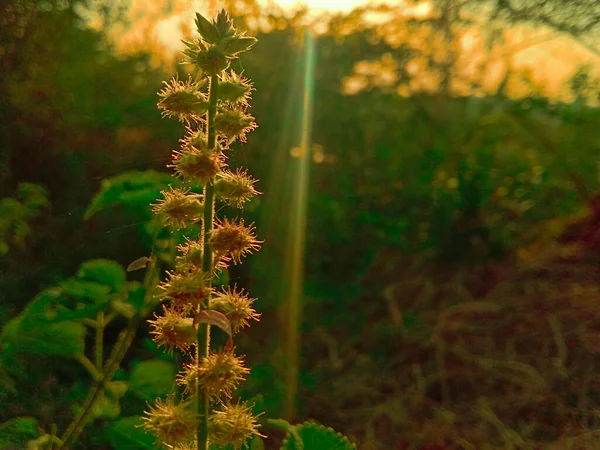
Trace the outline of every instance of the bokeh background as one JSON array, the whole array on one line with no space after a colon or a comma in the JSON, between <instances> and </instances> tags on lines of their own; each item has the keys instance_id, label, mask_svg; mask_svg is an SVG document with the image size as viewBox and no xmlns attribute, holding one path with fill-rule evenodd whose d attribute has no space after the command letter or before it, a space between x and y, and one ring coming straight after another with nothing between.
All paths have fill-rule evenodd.
<instances>
[{"instance_id":1,"label":"bokeh background","mask_svg":"<svg viewBox=\"0 0 600 450\"><path fill-rule=\"evenodd\" d=\"M229 279L255 296L263 320L239 336L237 343L253 372L238 393L265 411L264 418L314 419L348 436L361 449L600 449L600 196L600 2L587 0L432 0L371 3L317 0L308 5L252 1L114 0L5 0L0 3L0 424L0 443L6 448L39 437L39 429L64 431L91 385L81 359L93 346L92 338L70 327L48 328L52 323L27 316L27 306L42 291L58 286L71 293L69 307L76 311L83 300L75 293L78 270L86 260L109 259L125 267L136 258L176 245L176 236L155 237L149 204L170 181L166 164L184 130L178 123L161 117L155 103L163 80L188 74L180 62L181 40L192 36L194 12L212 14L225 6L239 27L260 39L238 66L255 84L252 112L260 127L233 151L230 164L249 168L264 195L244 210L244 217L256 223L263 250L229 272ZM115 378L125 390L99 407L76 449L152 449L152 439L133 425L149 401L173 391L176 366L184 359L157 350L143 324ZM104 343L110 349L124 322L118 318L105 330ZM278 448L281 433L266 426L266 448ZM131 272L127 279L140 282L142 274Z\"/></svg>"}]
</instances>

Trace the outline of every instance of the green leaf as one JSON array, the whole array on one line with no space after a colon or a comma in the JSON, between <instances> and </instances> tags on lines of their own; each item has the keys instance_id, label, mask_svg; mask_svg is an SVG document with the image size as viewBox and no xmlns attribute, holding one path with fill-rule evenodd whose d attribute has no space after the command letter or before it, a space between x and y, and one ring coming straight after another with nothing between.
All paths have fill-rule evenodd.
<instances>
[{"instance_id":1,"label":"green leaf","mask_svg":"<svg viewBox=\"0 0 600 450\"><path fill-rule=\"evenodd\" d=\"M154 436L146 432L142 426L144 422L140 416L132 416L119 419L111 424L108 428L108 441L115 450L154 450L156 446L155 442L156 440Z\"/></svg>"},{"instance_id":2,"label":"green leaf","mask_svg":"<svg viewBox=\"0 0 600 450\"><path fill-rule=\"evenodd\" d=\"M282 445L281 450L297 450L301 449L310 450L356 450L356 445L350 442L346 437L330 428L310 421L296 426L289 430Z\"/></svg>"},{"instance_id":3,"label":"green leaf","mask_svg":"<svg viewBox=\"0 0 600 450\"><path fill-rule=\"evenodd\" d=\"M96 282L73 279L68 279L60 284L60 287L65 295L81 299L90 299L94 300L98 303L103 303L108 300L108 295L110 291L110 287Z\"/></svg>"},{"instance_id":4,"label":"green leaf","mask_svg":"<svg viewBox=\"0 0 600 450\"><path fill-rule=\"evenodd\" d=\"M295 427L293 425L286 421L282 419L269 419L268 418L267 423L272 426L280 429L287 432Z\"/></svg>"},{"instance_id":5,"label":"green leaf","mask_svg":"<svg viewBox=\"0 0 600 450\"><path fill-rule=\"evenodd\" d=\"M154 401L156 398L165 396L171 392L176 372L175 366L172 362L156 359L153 360L143 361L135 365L131 372L129 383L130 390L139 398L145 401Z\"/></svg>"},{"instance_id":6,"label":"green leaf","mask_svg":"<svg viewBox=\"0 0 600 450\"><path fill-rule=\"evenodd\" d=\"M106 259L95 259L84 262L80 267L77 273L78 278L94 281L103 285L108 286L114 291L120 290L126 282L126 275L122 266L114 261Z\"/></svg>"},{"instance_id":7,"label":"green leaf","mask_svg":"<svg viewBox=\"0 0 600 450\"><path fill-rule=\"evenodd\" d=\"M92 408L91 415L91 419L106 419L113 420L117 418L120 414L121 410L119 403L119 399L112 397L108 395L102 395L94 404Z\"/></svg>"},{"instance_id":8,"label":"green leaf","mask_svg":"<svg viewBox=\"0 0 600 450\"><path fill-rule=\"evenodd\" d=\"M40 431L36 419L29 417L19 417L8 421L0 425L0 448L4 449L19 448L25 449L29 440L35 439L40 436Z\"/></svg>"},{"instance_id":9,"label":"green leaf","mask_svg":"<svg viewBox=\"0 0 600 450\"><path fill-rule=\"evenodd\" d=\"M85 305L81 304L75 309L70 309L59 305L56 309L55 308L49 316L54 323L66 321L71 321L80 320L86 318L95 318L99 312L104 311L104 303L95 303L97 304Z\"/></svg>"},{"instance_id":10,"label":"green leaf","mask_svg":"<svg viewBox=\"0 0 600 450\"><path fill-rule=\"evenodd\" d=\"M0 341L5 347L4 351L11 352L69 357L75 357L83 355L85 347L85 340L86 329L84 325L78 322L70 321L56 323L42 322L32 327L24 326L26 317L18 316L5 325L0 336Z\"/></svg>"},{"instance_id":11,"label":"green leaf","mask_svg":"<svg viewBox=\"0 0 600 450\"><path fill-rule=\"evenodd\" d=\"M95 196L85 212L84 219L87 220L101 210L119 205L148 209L148 204L155 201L159 196L161 191L171 184L175 187L178 182L168 174L150 170L148 171L129 171L114 177L103 180L100 190Z\"/></svg>"},{"instance_id":12,"label":"green leaf","mask_svg":"<svg viewBox=\"0 0 600 450\"><path fill-rule=\"evenodd\" d=\"M120 296L112 300L111 305L113 311L125 317L130 318L134 316L136 312L142 310L145 304L145 297L146 291L140 282L127 282L125 285L126 296Z\"/></svg>"},{"instance_id":13,"label":"green leaf","mask_svg":"<svg viewBox=\"0 0 600 450\"><path fill-rule=\"evenodd\" d=\"M119 399L124 396L128 389L128 383L123 381L113 381L106 384L106 393L114 398Z\"/></svg>"}]
</instances>

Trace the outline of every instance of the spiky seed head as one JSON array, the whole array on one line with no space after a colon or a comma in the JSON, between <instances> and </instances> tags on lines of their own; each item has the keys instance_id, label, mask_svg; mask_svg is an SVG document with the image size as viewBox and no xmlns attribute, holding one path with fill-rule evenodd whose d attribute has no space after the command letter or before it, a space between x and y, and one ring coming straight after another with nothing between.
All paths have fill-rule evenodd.
<instances>
[{"instance_id":1,"label":"spiky seed head","mask_svg":"<svg viewBox=\"0 0 600 450\"><path fill-rule=\"evenodd\" d=\"M230 398L241 381L245 380L245 376L251 371L243 365L243 358L234 356L233 350L230 351L216 352L202 358L199 365L196 360L184 366L184 372L178 376L178 382L181 386L185 386L186 391L192 393L196 392L196 384L198 383L208 397L213 401L219 401Z\"/></svg>"},{"instance_id":2,"label":"spiky seed head","mask_svg":"<svg viewBox=\"0 0 600 450\"><path fill-rule=\"evenodd\" d=\"M204 130L194 128L187 126L186 129L186 134L184 138L180 139L181 148L187 148L192 146L204 150L208 150L207 140L207 136Z\"/></svg>"},{"instance_id":3,"label":"spiky seed head","mask_svg":"<svg viewBox=\"0 0 600 450\"><path fill-rule=\"evenodd\" d=\"M177 249L181 254L176 259L179 270L183 271L199 269L202 267L202 258L203 252L202 243L199 241L192 240L186 237L186 243L183 245L178 245Z\"/></svg>"},{"instance_id":4,"label":"spiky seed head","mask_svg":"<svg viewBox=\"0 0 600 450\"><path fill-rule=\"evenodd\" d=\"M181 443L175 446L167 447L171 450L197 450L197 446L196 441L193 441L185 443Z\"/></svg>"},{"instance_id":5,"label":"spiky seed head","mask_svg":"<svg viewBox=\"0 0 600 450\"><path fill-rule=\"evenodd\" d=\"M185 189L175 189L169 186L170 191L160 191L164 198L158 200L156 204L151 205L154 212L162 216L165 225L174 227L179 229L185 227L187 222L195 222L201 220L204 210L204 205L200 200L201 196L198 194L189 194L189 190Z\"/></svg>"},{"instance_id":6,"label":"spiky seed head","mask_svg":"<svg viewBox=\"0 0 600 450\"><path fill-rule=\"evenodd\" d=\"M229 67L230 60L224 52L220 45L216 45L202 39L195 39L192 41L183 41L185 48L183 52L184 55L183 64L192 64L196 66L206 75L218 75Z\"/></svg>"},{"instance_id":7,"label":"spiky seed head","mask_svg":"<svg viewBox=\"0 0 600 450\"><path fill-rule=\"evenodd\" d=\"M234 264L241 263L241 257L260 249L260 245L263 241L258 241L254 233L255 228L252 223L248 226L244 226L244 221L242 218L239 222L231 221L226 218L221 221L218 221L210 236L210 242L216 254L230 257Z\"/></svg>"},{"instance_id":8,"label":"spiky seed head","mask_svg":"<svg viewBox=\"0 0 600 450\"><path fill-rule=\"evenodd\" d=\"M250 98L250 94L253 89L250 81L232 70L223 74L219 84L218 95L221 100L242 105L247 106Z\"/></svg>"},{"instance_id":9,"label":"spiky seed head","mask_svg":"<svg viewBox=\"0 0 600 450\"><path fill-rule=\"evenodd\" d=\"M259 321L261 315L255 311L252 306L257 299L249 297L242 289L238 291L236 286L232 289L229 285L227 288L216 292L211 296L210 308L218 311L225 315L230 321L233 332L236 333L244 327L249 325L249 320Z\"/></svg>"},{"instance_id":10,"label":"spiky seed head","mask_svg":"<svg viewBox=\"0 0 600 450\"><path fill-rule=\"evenodd\" d=\"M202 149L192 146L186 146L180 151L174 151L172 156L173 160L173 165L169 166L174 168L177 174L188 181L197 180L205 183L213 179L223 166L225 157L222 152L217 152L206 149Z\"/></svg>"},{"instance_id":11,"label":"spiky seed head","mask_svg":"<svg viewBox=\"0 0 600 450\"><path fill-rule=\"evenodd\" d=\"M183 310L187 312L196 307L204 304L206 297L210 290L210 283L207 275L200 270L196 269L181 273L171 272L167 272L169 279L160 283L158 287L163 291L160 295L161 298L171 300L171 303L174 308Z\"/></svg>"},{"instance_id":12,"label":"spiky seed head","mask_svg":"<svg viewBox=\"0 0 600 450\"><path fill-rule=\"evenodd\" d=\"M197 241L186 238L186 243L183 245L178 245L177 249L181 254L176 258L178 271L182 272L189 271L195 271L201 269L203 263L202 259L203 251L203 246L201 241ZM213 262L213 266L215 273L220 270L227 269L230 259L224 255L222 256L213 255L214 257Z\"/></svg>"},{"instance_id":13,"label":"spiky seed head","mask_svg":"<svg viewBox=\"0 0 600 450\"><path fill-rule=\"evenodd\" d=\"M164 82L164 87L158 94L160 98L158 106L162 111L162 115L171 118L175 118L183 122L188 123L201 120L201 116L208 110L208 102L205 97L199 90L203 84L195 83L190 80L183 82L174 78L169 82Z\"/></svg>"},{"instance_id":14,"label":"spiky seed head","mask_svg":"<svg viewBox=\"0 0 600 450\"><path fill-rule=\"evenodd\" d=\"M164 442L173 445L183 444L187 441L193 439L196 431L197 421L196 416L192 411L188 404L184 403L175 404L173 396L168 396L166 400L158 399L153 406L149 406L149 410L144 413L144 428L151 432Z\"/></svg>"},{"instance_id":15,"label":"spiky seed head","mask_svg":"<svg viewBox=\"0 0 600 450\"><path fill-rule=\"evenodd\" d=\"M183 315L181 311L163 306L163 315L159 316L155 314L155 320L148 320L151 327L150 334L154 335L153 339L159 347L164 347L169 354L172 354L175 348L185 352L196 343L196 337L197 331L193 324L193 318L188 318Z\"/></svg>"},{"instance_id":16,"label":"spiky seed head","mask_svg":"<svg viewBox=\"0 0 600 450\"><path fill-rule=\"evenodd\" d=\"M248 439L254 435L264 437L258 430L257 418L251 413L250 408L243 404L236 405L228 405L222 410L214 411L209 420L209 437L211 442L222 446L231 445L236 449L242 448L246 443Z\"/></svg>"},{"instance_id":17,"label":"spiky seed head","mask_svg":"<svg viewBox=\"0 0 600 450\"><path fill-rule=\"evenodd\" d=\"M230 61L221 48L215 45L211 45L198 52L196 56L196 64L202 71L208 75L218 75L229 67Z\"/></svg>"},{"instance_id":18,"label":"spiky seed head","mask_svg":"<svg viewBox=\"0 0 600 450\"><path fill-rule=\"evenodd\" d=\"M169 447L169 449L174 450L197 450L197 446L194 440L193 442L181 443L180 444L173 446Z\"/></svg>"},{"instance_id":19,"label":"spiky seed head","mask_svg":"<svg viewBox=\"0 0 600 450\"><path fill-rule=\"evenodd\" d=\"M180 144L182 149L188 148L192 146L202 150L210 150L207 143L207 135L203 129L195 129L190 127L186 127L186 134L184 138L180 139ZM222 152L228 149L220 143L218 140L215 144L215 149L212 151L218 152Z\"/></svg>"},{"instance_id":20,"label":"spiky seed head","mask_svg":"<svg viewBox=\"0 0 600 450\"><path fill-rule=\"evenodd\" d=\"M219 178L215 183L215 192L217 196L228 204L237 206L238 208L242 208L245 202L249 201L253 197L262 194L253 187L257 180L249 176L246 170L244 171L237 169L235 174L228 170L224 171L219 174Z\"/></svg>"},{"instance_id":21,"label":"spiky seed head","mask_svg":"<svg viewBox=\"0 0 600 450\"><path fill-rule=\"evenodd\" d=\"M238 109L223 109L215 116L215 127L220 134L226 139L229 144L238 139L242 142L246 142L246 134L256 129L257 125L254 121L254 117Z\"/></svg>"}]
</instances>

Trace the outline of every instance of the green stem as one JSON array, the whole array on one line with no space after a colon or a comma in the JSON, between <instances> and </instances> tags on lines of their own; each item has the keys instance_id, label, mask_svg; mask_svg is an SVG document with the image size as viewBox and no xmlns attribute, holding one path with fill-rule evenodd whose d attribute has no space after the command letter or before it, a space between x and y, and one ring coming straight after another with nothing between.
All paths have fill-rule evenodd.
<instances>
[{"instance_id":1,"label":"green stem","mask_svg":"<svg viewBox=\"0 0 600 450\"><path fill-rule=\"evenodd\" d=\"M96 342L95 340L95 365L97 370L100 375L102 375L103 369L103 340L105 323L104 316L104 312L99 312L97 315Z\"/></svg>"},{"instance_id":2,"label":"green stem","mask_svg":"<svg viewBox=\"0 0 600 450\"><path fill-rule=\"evenodd\" d=\"M75 442L84 427L91 412L94 404L103 391L106 384L111 380L132 342L140 319L136 317L131 319L126 329L121 332L117 341L105 366L104 373L95 385L83 405L80 411L69 426L61 439L63 444L60 448L64 447L68 448L68 444Z\"/></svg>"},{"instance_id":3,"label":"green stem","mask_svg":"<svg viewBox=\"0 0 600 450\"><path fill-rule=\"evenodd\" d=\"M100 380L101 376L101 374L93 363L84 355L80 355L77 359L80 363L88 372L92 377L94 381L96 381Z\"/></svg>"},{"instance_id":4,"label":"green stem","mask_svg":"<svg viewBox=\"0 0 600 450\"><path fill-rule=\"evenodd\" d=\"M146 310L152 306L151 301L154 294L154 289L157 283L158 273L156 262L149 266L144 281L144 287L146 288L145 299L145 307L130 319L126 328L121 331L99 378L92 388L86 400L77 415L75 416L62 437L58 449L68 448L68 445L75 442L84 428L95 403L101 396L107 383L111 380L132 343L139 323L146 314Z\"/></svg>"},{"instance_id":5,"label":"green stem","mask_svg":"<svg viewBox=\"0 0 600 450\"><path fill-rule=\"evenodd\" d=\"M214 195L214 183L210 181L204 185L203 248L203 256L202 265L203 273L212 277L213 269L213 256L212 247L210 243L210 237L213 229L215 200ZM210 411L209 404L209 400L203 389L197 384L196 389L198 397L198 415L199 421L197 431L197 450L208 450L208 422ZM215 121L218 90L218 75L212 75L210 79L209 96L209 105L207 113L207 122L208 126L207 145L210 150L215 150L216 138ZM210 329L209 325L205 323L200 323L197 336L197 349L196 360L199 365L204 357L208 356L210 345ZM209 307L210 298L208 294L205 308Z\"/></svg>"}]
</instances>

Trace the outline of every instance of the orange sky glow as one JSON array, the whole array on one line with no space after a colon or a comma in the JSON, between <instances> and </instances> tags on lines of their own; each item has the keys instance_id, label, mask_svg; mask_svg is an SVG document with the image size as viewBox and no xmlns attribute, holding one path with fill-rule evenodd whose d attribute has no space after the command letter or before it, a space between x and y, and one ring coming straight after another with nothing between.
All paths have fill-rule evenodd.
<instances>
[{"instance_id":1,"label":"orange sky glow","mask_svg":"<svg viewBox=\"0 0 600 450\"><path fill-rule=\"evenodd\" d=\"M600 57L568 37L546 30L536 30L523 26L511 28L510 33L505 34L506 44L502 47L496 47L489 52L485 50L481 31L476 28L460 30L458 58L461 76L482 78L483 94L492 93L502 77L507 60L506 53L512 53L510 63L514 71L526 70L546 94L565 101L565 83L578 65L589 64L594 75L600 77ZM193 19L196 11L206 13L226 5L224 0L179 0L161 1L133 0L130 15L133 26L123 34L119 34L118 47L128 53L140 50L152 50L158 64L170 61L182 48L181 39L193 29ZM354 74L350 75L341 88L350 94L363 88L366 84L393 85L397 82L394 61L384 55L379 61L368 61L357 63ZM408 41L416 49L442 59L448 52L444 42L439 39L439 33L426 28L418 33L409 35L401 24L394 30L386 30L385 38L391 45ZM398 94L407 95L412 92L434 88L438 81L432 74L425 73L423 59L415 58L406 68L419 76L415 80L398 88ZM349 10L366 2L360 0L308 0L304 2L315 15ZM402 16L417 18L428 16L432 10L430 2L423 0L410 8L411 0L388 2L401 8ZM517 96L524 95L529 88L513 82L508 91ZM274 4L292 12L297 7L295 0L280 0ZM469 95L469 88L457 81L451 86L459 95ZM486 63L485 72L477 72L479 66Z\"/></svg>"}]
</instances>

